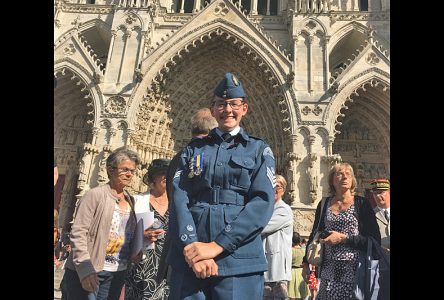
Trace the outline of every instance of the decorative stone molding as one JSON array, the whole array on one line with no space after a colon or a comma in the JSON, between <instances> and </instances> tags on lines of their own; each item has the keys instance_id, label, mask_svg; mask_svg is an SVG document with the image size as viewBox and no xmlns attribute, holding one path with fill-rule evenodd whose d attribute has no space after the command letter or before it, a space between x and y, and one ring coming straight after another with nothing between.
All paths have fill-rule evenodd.
<instances>
[{"instance_id":1,"label":"decorative stone molding","mask_svg":"<svg viewBox=\"0 0 444 300\"><path fill-rule=\"evenodd\" d=\"M224 16L228 13L230 9L228 8L224 2L219 2L216 7L215 6L213 13L215 14L213 15L220 16L218 15Z\"/></svg>"},{"instance_id":2,"label":"decorative stone molding","mask_svg":"<svg viewBox=\"0 0 444 300\"><path fill-rule=\"evenodd\" d=\"M68 46L64 48L63 52L65 56L69 56L75 53L76 51L74 44L71 43L67 45Z\"/></svg>"},{"instance_id":3,"label":"decorative stone molding","mask_svg":"<svg viewBox=\"0 0 444 300\"><path fill-rule=\"evenodd\" d=\"M125 111L126 103L125 99L121 96L116 95L111 97L106 101L105 108L105 112L107 117L119 117L123 115Z\"/></svg>"},{"instance_id":4,"label":"decorative stone molding","mask_svg":"<svg viewBox=\"0 0 444 300\"><path fill-rule=\"evenodd\" d=\"M366 62L371 65L377 65L375 64L379 63L380 59L379 58L374 52L371 52L367 55Z\"/></svg>"}]
</instances>

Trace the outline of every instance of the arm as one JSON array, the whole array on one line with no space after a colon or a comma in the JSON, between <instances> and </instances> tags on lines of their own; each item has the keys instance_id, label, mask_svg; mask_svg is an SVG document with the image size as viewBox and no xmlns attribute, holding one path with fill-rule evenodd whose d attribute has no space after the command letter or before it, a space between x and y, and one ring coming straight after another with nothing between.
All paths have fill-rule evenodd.
<instances>
[{"instance_id":1,"label":"arm","mask_svg":"<svg viewBox=\"0 0 444 300\"><path fill-rule=\"evenodd\" d=\"M359 235L355 236L351 236L347 239L345 243L353 248L361 250L366 251L367 247L367 237L372 236L380 245L381 239L380 232L377 223L375 214L369 202L365 198L361 198L359 201L360 203L358 212L359 230Z\"/></svg>"},{"instance_id":2,"label":"arm","mask_svg":"<svg viewBox=\"0 0 444 300\"><path fill-rule=\"evenodd\" d=\"M188 193L189 181L187 163L189 155L187 146L181 153L177 169L172 179L172 193L170 201L170 209L169 230L171 234L171 238L174 243L175 244L182 248L194 242L197 242L196 226L191 213L188 207L189 202Z\"/></svg>"},{"instance_id":3,"label":"arm","mask_svg":"<svg viewBox=\"0 0 444 300\"><path fill-rule=\"evenodd\" d=\"M275 161L270 148L264 143L258 152L257 163L251 178L251 184L245 199L247 203L236 218L216 237L215 242L223 248L229 253L233 252L242 244L250 241L260 234L269 221L272 215L274 206L274 179Z\"/></svg>"},{"instance_id":4,"label":"arm","mask_svg":"<svg viewBox=\"0 0 444 300\"><path fill-rule=\"evenodd\" d=\"M81 280L85 277L90 274L96 273L91 261L87 246L87 241L92 220L96 209L97 203L94 198L93 193L89 190L79 201L70 236L72 251L73 262L80 279Z\"/></svg>"},{"instance_id":5,"label":"arm","mask_svg":"<svg viewBox=\"0 0 444 300\"><path fill-rule=\"evenodd\" d=\"M278 231L283 228L288 227L286 226L291 226L293 222L291 213L290 215L284 206L278 206L274 211L272 216L270 220L263 230L261 234L263 237Z\"/></svg>"}]
</instances>

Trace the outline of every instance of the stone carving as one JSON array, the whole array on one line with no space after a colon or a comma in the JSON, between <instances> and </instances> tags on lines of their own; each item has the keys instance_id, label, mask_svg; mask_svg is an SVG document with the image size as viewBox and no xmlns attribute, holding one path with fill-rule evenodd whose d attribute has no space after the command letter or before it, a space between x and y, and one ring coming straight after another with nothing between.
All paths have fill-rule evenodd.
<instances>
[{"instance_id":1,"label":"stone carving","mask_svg":"<svg viewBox=\"0 0 444 300\"><path fill-rule=\"evenodd\" d=\"M83 157L82 158L79 163L78 169L79 175L77 183L77 187L79 190L83 190L85 188L86 184L87 177L87 173L86 169L87 161L88 154L85 152Z\"/></svg>"},{"instance_id":2,"label":"stone carving","mask_svg":"<svg viewBox=\"0 0 444 300\"><path fill-rule=\"evenodd\" d=\"M287 153L287 163L286 178L288 182L288 186L287 189L289 196L291 205L296 196L297 185L296 187L297 180L296 175L296 170L298 162L299 161L301 160L301 156L295 153L291 152Z\"/></svg>"},{"instance_id":3,"label":"stone carving","mask_svg":"<svg viewBox=\"0 0 444 300\"><path fill-rule=\"evenodd\" d=\"M219 3L218 3L214 10L214 14L216 15L220 15L224 16L229 12L229 8L227 7L225 3L221 2Z\"/></svg>"},{"instance_id":4,"label":"stone carving","mask_svg":"<svg viewBox=\"0 0 444 300\"><path fill-rule=\"evenodd\" d=\"M75 53L76 51L75 46L71 43L69 44L68 45L68 46L64 48L63 52L65 56L69 56Z\"/></svg>"},{"instance_id":5,"label":"stone carving","mask_svg":"<svg viewBox=\"0 0 444 300\"><path fill-rule=\"evenodd\" d=\"M111 151L111 146L109 145L105 145L103 149L103 156L99 163L99 166L98 177L97 181L99 185L106 184L104 183L108 182L108 178L106 166L106 161Z\"/></svg>"},{"instance_id":6,"label":"stone carving","mask_svg":"<svg viewBox=\"0 0 444 300\"><path fill-rule=\"evenodd\" d=\"M310 161L310 165L307 171L307 175L309 176L310 187L310 191L311 203L313 204L317 198L317 191L319 184L318 175L318 171L316 167L315 168L315 163L317 160L317 154L313 153L312 152L309 156L310 158L309 163Z\"/></svg>"},{"instance_id":7,"label":"stone carving","mask_svg":"<svg viewBox=\"0 0 444 300\"><path fill-rule=\"evenodd\" d=\"M115 114L119 114L124 112L126 104L126 102L124 98L120 96L113 96L108 99L105 105L105 111L106 113Z\"/></svg>"},{"instance_id":8,"label":"stone carving","mask_svg":"<svg viewBox=\"0 0 444 300\"><path fill-rule=\"evenodd\" d=\"M372 52L370 53L369 53L366 59L366 62L371 65L376 65L380 60L378 56L373 52Z\"/></svg>"}]
</instances>

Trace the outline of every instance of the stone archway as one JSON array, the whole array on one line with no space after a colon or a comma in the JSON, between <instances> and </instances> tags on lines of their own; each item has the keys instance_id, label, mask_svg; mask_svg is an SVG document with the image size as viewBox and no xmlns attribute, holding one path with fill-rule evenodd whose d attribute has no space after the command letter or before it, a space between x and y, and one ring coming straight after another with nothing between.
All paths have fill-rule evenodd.
<instances>
[{"instance_id":1,"label":"stone archway","mask_svg":"<svg viewBox=\"0 0 444 300\"><path fill-rule=\"evenodd\" d=\"M213 96L213 90L225 72L233 72L242 82L248 97L250 110L241 124L249 134L263 138L271 146L276 158L278 172L282 169L286 159L285 155L291 146L291 142L284 130L285 126L283 118L284 94L280 90L277 85L268 79L259 63L249 57L251 50L229 40L229 35L219 31L219 35L215 35L182 54L182 59L173 66L169 67L167 71L156 77L140 104L134 129L130 137L130 144L134 145L141 154L144 163L149 163L152 159L163 156L171 157L189 141L191 136L190 118L199 108L208 106Z\"/></svg>"},{"instance_id":2,"label":"stone archway","mask_svg":"<svg viewBox=\"0 0 444 300\"><path fill-rule=\"evenodd\" d=\"M361 195L365 195L365 189L369 189L369 182L372 178L383 177L390 177L390 103L389 88L376 79L373 79L363 84L353 92L349 98L350 102L343 108L347 108L340 116L340 126L338 126L339 131L335 139L333 146L333 152L341 155L343 161L350 163L354 169L358 184L357 193Z\"/></svg>"},{"instance_id":3,"label":"stone archway","mask_svg":"<svg viewBox=\"0 0 444 300\"><path fill-rule=\"evenodd\" d=\"M55 70L55 76L58 82L57 87L54 91L54 154L58 167L60 175L64 178L61 190L59 210L59 223L61 227L71 220L78 191L79 166L84 150L84 143L90 142L92 138L91 124L93 123L94 114L90 112L93 102L86 83L82 76L67 66Z\"/></svg>"}]
</instances>

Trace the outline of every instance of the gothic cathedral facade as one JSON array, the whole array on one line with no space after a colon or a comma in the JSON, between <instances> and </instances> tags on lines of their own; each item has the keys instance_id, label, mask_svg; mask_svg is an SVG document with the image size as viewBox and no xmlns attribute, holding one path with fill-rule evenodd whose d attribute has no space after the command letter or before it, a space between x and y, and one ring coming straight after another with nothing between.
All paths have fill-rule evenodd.
<instances>
[{"instance_id":1,"label":"gothic cathedral facade","mask_svg":"<svg viewBox=\"0 0 444 300\"><path fill-rule=\"evenodd\" d=\"M54 153L61 176L55 190L54 205L59 208L61 226L71 220L76 201L85 191L107 181L105 160L113 149L125 145L137 151L144 162L137 170L130 191L136 193L148 190L141 180L152 158L170 158L190 140L190 118L199 108L208 106L215 86L225 72L233 72L243 83L250 105L249 115L241 124L250 134L263 138L271 146L275 156L277 171L288 179L287 199L293 209L295 220L294 230L306 237L310 232L317 203L329 193L327 175L332 164L342 161L352 163L358 182L358 194L365 195L370 178L390 176L390 0L54 0L54 74L58 83L54 91Z\"/></svg>"}]
</instances>

